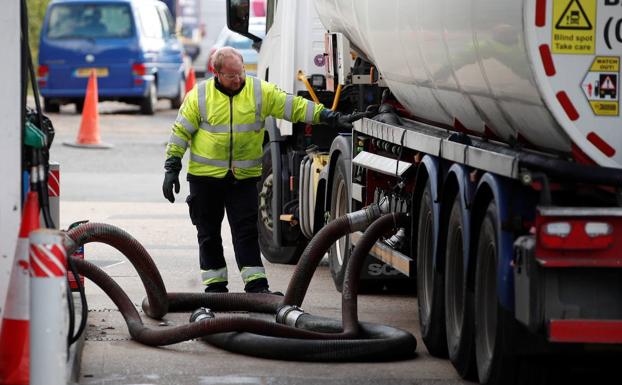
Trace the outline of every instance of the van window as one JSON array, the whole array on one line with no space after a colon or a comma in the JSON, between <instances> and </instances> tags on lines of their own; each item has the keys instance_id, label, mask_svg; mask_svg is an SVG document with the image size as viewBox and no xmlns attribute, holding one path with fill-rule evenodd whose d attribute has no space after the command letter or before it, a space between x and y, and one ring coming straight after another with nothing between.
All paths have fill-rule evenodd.
<instances>
[{"instance_id":1,"label":"van window","mask_svg":"<svg viewBox=\"0 0 622 385\"><path fill-rule=\"evenodd\" d=\"M239 50L242 49L252 49L252 40L236 33L232 33L227 39L223 45L235 48Z\"/></svg>"},{"instance_id":2,"label":"van window","mask_svg":"<svg viewBox=\"0 0 622 385\"><path fill-rule=\"evenodd\" d=\"M80 38L125 38L133 36L133 26L130 8L125 4L60 4L52 6L50 11L47 34L46 36L51 39Z\"/></svg>"},{"instance_id":3,"label":"van window","mask_svg":"<svg viewBox=\"0 0 622 385\"><path fill-rule=\"evenodd\" d=\"M138 13L142 30L144 35L149 38L153 38L162 39L164 35L163 27L157 8L152 5L142 6L138 8L139 12Z\"/></svg>"},{"instance_id":4,"label":"van window","mask_svg":"<svg viewBox=\"0 0 622 385\"><path fill-rule=\"evenodd\" d=\"M165 36L169 36L174 33L173 32L175 28L174 21L170 13L166 7L162 6L163 7L158 7L162 25L164 32Z\"/></svg>"}]
</instances>

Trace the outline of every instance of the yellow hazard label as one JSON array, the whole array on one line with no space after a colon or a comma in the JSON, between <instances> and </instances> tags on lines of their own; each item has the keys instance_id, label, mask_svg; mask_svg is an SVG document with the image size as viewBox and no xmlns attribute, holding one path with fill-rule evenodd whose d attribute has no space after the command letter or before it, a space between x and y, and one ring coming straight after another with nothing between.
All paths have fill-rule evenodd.
<instances>
[{"instance_id":1,"label":"yellow hazard label","mask_svg":"<svg viewBox=\"0 0 622 385\"><path fill-rule=\"evenodd\" d=\"M596 0L553 0L552 25L552 52L560 54L592 54L595 52L596 8Z\"/></svg>"},{"instance_id":2,"label":"yellow hazard label","mask_svg":"<svg viewBox=\"0 0 622 385\"><path fill-rule=\"evenodd\" d=\"M583 92L589 103L594 114L598 116L619 116L619 106L620 58L615 56L596 56L592 62L588 71L582 81L581 86Z\"/></svg>"},{"instance_id":3,"label":"yellow hazard label","mask_svg":"<svg viewBox=\"0 0 622 385\"><path fill-rule=\"evenodd\" d=\"M619 116L618 105L618 101L590 101L590 104L595 115L602 116Z\"/></svg>"},{"instance_id":4,"label":"yellow hazard label","mask_svg":"<svg viewBox=\"0 0 622 385\"><path fill-rule=\"evenodd\" d=\"M599 72L619 72L619 61L620 61L619 57L603 56L596 56L590 68L590 71Z\"/></svg>"}]
</instances>

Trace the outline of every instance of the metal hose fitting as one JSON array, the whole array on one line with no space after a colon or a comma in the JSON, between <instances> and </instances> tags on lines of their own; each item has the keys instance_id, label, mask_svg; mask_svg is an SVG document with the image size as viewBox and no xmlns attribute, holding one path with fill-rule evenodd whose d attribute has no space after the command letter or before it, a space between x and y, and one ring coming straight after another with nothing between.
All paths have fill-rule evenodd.
<instances>
[{"instance_id":1,"label":"metal hose fitting","mask_svg":"<svg viewBox=\"0 0 622 385\"><path fill-rule=\"evenodd\" d=\"M303 314L307 314L301 308L297 306L286 305L279 308L276 315L276 322L282 324L295 327L298 320Z\"/></svg>"},{"instance_id":2,"label":"metal hose fitting","mask_svg":"<svg viewBox=\"0 0 622 385\"><path fill-rule=\"evenodd\" d=\"M211 319L215 318L215 314L208 308L204 307L200 307L200 308L194 311L191 315L189 321L191 323L195 322L199 322L207 319Z\"/></svg>"}]
</instances>

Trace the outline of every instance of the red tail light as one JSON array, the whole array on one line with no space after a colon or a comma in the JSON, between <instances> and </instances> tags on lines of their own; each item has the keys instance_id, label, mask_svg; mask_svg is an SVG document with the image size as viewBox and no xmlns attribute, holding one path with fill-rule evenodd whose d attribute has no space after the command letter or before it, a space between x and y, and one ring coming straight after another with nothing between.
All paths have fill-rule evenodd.
<instances>
[{"instance_id":1,"label":"red tail light","mask_svg":"<svg viewBox=\"0 0 622 385\"><path fill-rule=\"evenodd\" d=\"M49 72L49 67L46 65L40 65L38 68L38 77L47 77Z\"/></svg>"},{"instance_id":2,"label":"red tail light","mask_svg":"<svg viewBox=\"0 0 622 385\"><path fill-rule=\"evenodd\" d=\"M46 65L41 65L38 67L37 74L37 82L39 87L45 87L47 84L47 79L49 72L49 67Z\"/></svg>"},{"instance_id":3,"label":"red tail light","mask_svg":"<svg viewBox=\"0 0 622 385\"><path fill-rule=\"evenodd\" d=\"M146 68L144 64L142 63L132 64L132 72L134 76L144 76L146 73Z\"/></svg>"}]
</instances>

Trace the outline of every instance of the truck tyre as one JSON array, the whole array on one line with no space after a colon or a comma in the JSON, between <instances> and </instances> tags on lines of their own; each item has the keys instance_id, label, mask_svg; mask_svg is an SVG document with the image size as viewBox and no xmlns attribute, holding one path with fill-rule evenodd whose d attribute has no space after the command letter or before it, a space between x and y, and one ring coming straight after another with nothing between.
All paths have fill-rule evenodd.
<instances>
[{"instance_id":1,"label":"truck tyre","mask_svg":"<svg viewBox=\"0 0 622 385\"><path fill-rule=\"evenodd\" d=\"M185 83L183 79L183 78L179 80L178 88L178 92L176 96L172 99L170 100L171 108L172 109L179 109L181 106L183 102L185 95Z\"/></svg>"},{"instance_id":2,"label":"truck tyre","mask_svg":"<svg viewBox=\"0 0 622 385\"><path fill-rule=\"evenodd\" d=\"M83 112L84 106L84 100L80 100L75 102L75 109L77 114L81 114Z\"/></svg>"},{"instance_id":3,"label":"truck tyre","mask_svg":"<svg viewBox=\"0 0 622 385\"><path fill-rule=\"evenodd\" d=\"M153 115L155 112L157 101L157 90L155 80L150 83L147 94L142 100L140 106L140 112L145 115Z\"/></svg>"},{"instance_id":4,"label":"truck tyre","mask_svg":"<svg viewBox=\"0 0 622 385\"><path fill-rule=\"evenodd\" d=\"M272 204L273 178L271 158L271 152L268 144L264 148L262 176L258 185L259 199L258 228L258 239L261 252L264 257L271 263L286 264L296 264L308 242L301 233L298 227L290 229L289 237L297 237L296 246L283 246L275 245L273 239L273 227L279 224L279 220L272 218Z\"/></svg>"},{"instance_id":5,"label":"truck tyre","mask_svg":"<svg viewBox=\"0 0 622 385\"><path fill-rule=\"evenodd\" d=\"M417 293L420 328L423 340L430 354L437 357L447 357L447 348L444 316L444 289L443 274L434 267L434 246L435 228L430 179L428 180L420 200L417 231L416 249L417 263Z\"/></svg>"},{"instance_id":6,"label":"truck tyre","mask_svg":"<svg viewBox=\"0 0 622 385\"><path fill-rule=\"evenodd\" d=\"M59 113L60 111L60 104L51 102L48 98L44 98L43 101L43 106L44 112L49 113Z\"/></svg>"},{"instance_id":7,"label":"truck tyre","mask_svg":"<svg viewBox=\"0 0 622 385\"><path fill-rule=\"evenodd\" d=\"M466 272L467 268L464 258L464 220L460 200L460 193L455 199L450 212L447 229L447 240L445 252L445 321L448 355L458 374L463 378L472 380L476 379L476 371L474 355L473 293L467 286Z\"/></svg>"},{"instance_id":8,"label":"truck tyre","mask_svg":"<svg viewBox=\"0 0 622 385\"><path fill-rule=\"evenodd\" d=\"M348 213L349 208L350 190L349 182L347 178L347 166L343 156L340 156L335 163L335 171L332 182L331 193L330 216L331 221ZM350 253L350 242L349 235L341 238L330 247L329 254L329 265L331 273L336 289L341 292L343 284L345 269Z\"/></svg>"},{"instance_id":9,"label":"truck tyre","mask_svg":"<svg viewBox=\"0 0 622 385\"><path fill-rule=\"evenodd\" d=\"M499 225L496 212L497 211L495 202L490 202L482 222L478 239L475 279L474 317L475 325L475 351L476 361L480 384L515 384L517 380L519 360L512 353L512 336L516 330L515 322L511 313L500 306L497 293L497 274L499 259L499 247L496 230Z\"/></svg>"}]
</instances>

